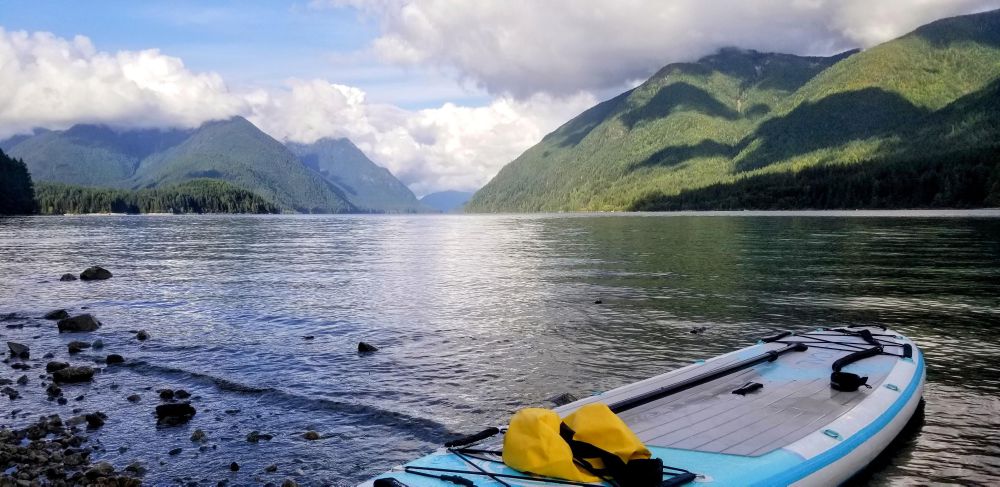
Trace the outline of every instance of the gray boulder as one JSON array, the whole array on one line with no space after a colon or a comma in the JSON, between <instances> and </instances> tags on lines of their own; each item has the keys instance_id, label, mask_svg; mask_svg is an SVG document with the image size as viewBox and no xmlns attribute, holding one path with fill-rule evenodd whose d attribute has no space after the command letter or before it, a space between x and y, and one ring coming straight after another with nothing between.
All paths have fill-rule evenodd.
<instances>
[{"instance_id":1,"label":"gray boulder","mask_svg":"<svg viewBox=\"0 0 1000 487\"><path fill-rule=\"evenodd\" d=\"M56 323L60 333L67 332L88 332L95 331L102 325L96 318L89 314L84 314L60 320Z\"/></svg>"},{"instance_id":2,"label":"gray boulder","mask_svg":"<svg viewBox=\"0 0 1000 487\"><path fill-rule=\"evenodd\" d=\"M7 344L11 356L24 359L28 359L30 350L28 346L19 343L8 341Z\"/></svg>"}]
</instances>

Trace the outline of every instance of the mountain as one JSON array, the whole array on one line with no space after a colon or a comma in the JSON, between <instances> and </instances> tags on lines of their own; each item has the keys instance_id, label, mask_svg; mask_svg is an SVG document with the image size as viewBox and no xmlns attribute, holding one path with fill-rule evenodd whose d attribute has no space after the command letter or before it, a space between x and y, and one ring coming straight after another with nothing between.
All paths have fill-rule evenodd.
<instances>
[{"instance_id":1,"label":"mountain","mask_svg":"<svg viewBox=\"0 0 1000 487\"><path fill-rule=\"evenodd\" d=\"M374 163L347 138L325 138L310 144L288 143L287 147L293 153L308 167L320 174L325 180L338 188L340 192L358 211L381 213L408 213L426 211L408 187L398 180L386 169Z\"/></svg>"},{"instance_id":2,"label":"mountain","mask_svg":"<svg viewBox=\"0 0 1000 487\"><path fill-rule=\"evenodd\" d=\"M449 190L429 194L420 199L421 203L440 212L446 213L460 211L465 204L473 197L473 192L468 192Z\"/></svg>"},{"instance_id":3,"label":"mountain","mask_svg":"<svg viewBox=\"0 0 1000 487\"><path fill-rule=\"evenodd\" d=\"M25 165L22 161L12 158L0 150L0 215L13 215L34 213L36 209L34 198L33 182Z\"/></svg>"},{"instance_id":4,"label":"mountain","mask_svg":"<svg viewBox=\"0 0 1000 487\"><path fill-rule=\"evenodd\" d=\"M129 181L129 186L136 188L149 188L167 186L193 179L207 178L228 181L270 199L285 209L309 213L330 213L354 211L355 207L348 202L340 190L301 163L287 148L242 117L235 117L225 121L210 122L203 125L182 142L164 151L155 153L143 160Z\"/></svg>"},{"instance_id":5,"label":"mountain","mask_svg":"<svg viewBox=\"0 0 1000 487\"><path fill-rule=\"evenodd\" d=\"M82 185L107 185L119 182L131 176L142 159L155 152L179 143L190 135L190 131L174 130L142 130L119 132L105 126L87 125L76 125L67 130L36 132L35 136L18 136L4 142L11 145L9 149L10 154L25 161L34 180Z\"/></svg>"},{"instance_id":6,"label":"mountain","mask_svg":"<svg viewBox=\"0 0 1000 487\"><path fill-rule=\"evenodd\" d=\"M17 136L0 143L9 149L11 155L24 160L35 181L91 187L127 189L162 188L197 179L216 179L226 181L269 200L285 211L332 213L358 211L347 199L342 190L305 165L283 145L242 117L236 117L228 120L209 122L194 130L119 130L97 125L76 125L63 131L37 131L31 136Z\"/></svg>"},{"instance_id":7,"label":"mountain","mask_svg":"<svg viewBox=\"0 0 1000 487\"><path fill-rule=\"evenodd\" d=\"M1000 132L997 81L1000 77L1000 10L937 21L900 38L861 52L853 51L830 57L807 57L728 49L694 62L667 65L640 86L589 109L551 133L504 168L466 205L469 211L652 210L681 209L981 206L1000 203Z\"/></svg>"}]
</instances>

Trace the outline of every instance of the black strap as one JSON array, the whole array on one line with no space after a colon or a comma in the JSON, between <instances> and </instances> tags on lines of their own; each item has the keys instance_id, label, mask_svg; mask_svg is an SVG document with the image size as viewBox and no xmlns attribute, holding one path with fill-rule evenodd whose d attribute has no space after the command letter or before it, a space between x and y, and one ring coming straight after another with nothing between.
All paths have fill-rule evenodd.
<instances>
[{"instance_id":1,"label":"black strap","mask_svg":"<svg viewBox=\"0 0 1000 487\"><path fill-rule=\"evenodd\" d=\"M785 331L770 337L760 338L761 342L768 343L774 342L787 337L791 335L791 332Z\"/></svg>"},{"instance_id":2,"label":"black strap","mask_svg":"<svg viewBox=\"0 0 1000 487\"><path fill-rule=\"evenodd\" d=\"M623 476L626 464L621 458L594 445L574 439L575 431L565 423L560 423L560 435L563 439L569 445L575 460L584 468L596 476L603 478L607 477L616 478ZM588 458L597 458L601 460L604 466L604 469L598 469L585 460Z\"/></svg>"},{"instance_id":3,"label":"black strap","mask_svg":"<svg viewBox=\"0 0 1000 487\"><path fill-rule=\"evenodd\" d=\"M477 433L452 440L445 443L444 446L450 448L471 444L496 435L501 431L495 427L491 427Z\"/></svg>"},{"instance_id":4,"label":"black strap","mask_svg":"<svg viewBox=\"0 0 1000 487\"><path fill-rule=\"evenodd\" d=\"M854 352L847 355L835 361L832 366L833 371L838 372L844 367L850 364L866 358L878 355L882 353L882 348L877 346L871 348Z\"/></svg>"},{"instance_id":5,"label":"black strap","mask_svg":"<svg viewBox=\"0 0 1000 487\"><path fill-rule=\"evenodd\" d=\"M626 462L616 455L591 444L574 439L575 433L565 422L560 424L560 435L569 445L574 457L574 462L589 472L614 486L627 487L660 487L663 481L663 463L661 459L636 459ZM601 469L595 468L587 459L599 458L605 467Z\"/></svg>"}]
</instances>

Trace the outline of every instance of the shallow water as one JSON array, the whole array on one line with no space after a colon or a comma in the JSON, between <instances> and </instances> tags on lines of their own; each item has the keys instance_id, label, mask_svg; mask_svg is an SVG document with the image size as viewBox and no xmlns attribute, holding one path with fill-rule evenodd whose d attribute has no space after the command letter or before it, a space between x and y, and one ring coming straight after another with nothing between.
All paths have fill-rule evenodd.
<instances>
[{"instance_id":1,"label":"shallow water","mask_svg":"<svg viewBox=\"0 0 1000 487\"><path fill-rule=\"evenodd\" d=\"M778 214L395 216L126 216L0 218L0 312L36 316L54 308L90 309L105 325L97 334L107 347L73 358L77 363L121 352L128 366L106 369L92 384L68 387L69 406L45 402L36 376L16 402L0 396L0 411L24 407L24 413L0 416L0 425L21 425L50 410L68 417L71 408L100 409L112 418L94 437L105 449L98 455L120 467L138 458L149 467L148 482L262 483L292 477L304 483L350 485L431 449L454 434L504 422L511 412L566 391L580 396L612 388L746 345L771 332L855 323L882 323L906 333L923 347L929 366L924 420L863 480L879 486L935 483L998 484L1000 472L1000 212L825 213ZM191 390L199 414L186 426L157 429L152 413L161 386ZM51 322L28 319L25 329L0 329L0 338L30 342L35 358L50 350L65 360L65 344L76 337L57 335ZM104 282L58 282L59 275L95 264L106 266L116 277ZM187 440L196 427L208 433L207 452ZM254 445L243 439L253 429L276 437ZM361 339L382 349L365 357L355 352ZM132 338L134 329L147 329L153 337L142 345ZM324 437L311 443L300 436L312 428ZM21 374L3 366L0 377L15 378ZM125 400L134 392L144 397L137 405ZM237 474L227 470L233 460L243 465ZM272 462L280 468L274 475L262 472ZM699 336L688 331L703 325L708 330Z\"/></svg>"}]
</instances>

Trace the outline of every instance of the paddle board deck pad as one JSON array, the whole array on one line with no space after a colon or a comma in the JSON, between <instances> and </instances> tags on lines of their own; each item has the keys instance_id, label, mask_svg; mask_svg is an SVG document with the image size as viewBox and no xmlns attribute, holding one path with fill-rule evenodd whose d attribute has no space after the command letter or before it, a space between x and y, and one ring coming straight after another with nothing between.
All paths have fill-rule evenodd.
<instances>
[{"instance_id":1,"label":"paddle board deck pad","mask_svg":"<svg viewBox=\"0 0 1000 487\"><path fill-rule=\"evenodd\" d=\"M785 333L759 341L755 345L556 408L561 417L590 402L602 402L610 406L664 464L676 469L666 471L664 478L680 484L724 486L835 485L844 482L861 470L891 443L913 415L921 398L926 373L922 353L908 338L882 327L850 327L818 330L794 334ZM360 485L393 485L388 478L408 487L561 485L539 478L526 481L525 474L506 467L497 455L485 452L502 450L502 433L471 445L474 451L443 448ZM867 377L867 384L853 390L838 390L831 386L831 375L835 362L844 373Z\"/></svg>"}]
</instances>

